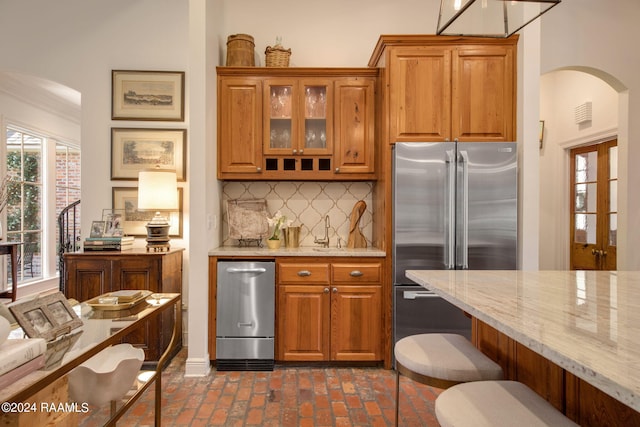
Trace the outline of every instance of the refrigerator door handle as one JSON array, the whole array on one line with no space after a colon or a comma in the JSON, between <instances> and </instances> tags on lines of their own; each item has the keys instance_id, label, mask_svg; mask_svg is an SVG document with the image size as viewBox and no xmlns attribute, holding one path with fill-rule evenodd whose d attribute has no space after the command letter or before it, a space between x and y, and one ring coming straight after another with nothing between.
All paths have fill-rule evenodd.
<instances>
[{"instance_id":1,"label":"refrigerator door handle","mask_svg":"<svg viewBox=\"0 0 640 427\"><path fill-rule=\"evenodd\" d=\"M450 270L455 269L455 219L455 189L456 167L455 154L454 150L446 150L446 158L447 181L444 204L445 204L445 210L444 221L445 219L444 260L445 268Z\"/></svg>"},{"instance_id":2,"label":"refrigerator door handle","mask_svg":"<svg viewBox=\"0 0 640 427\"><path fill-rule=\"evenodd\" d=\"M461 244L460 269L469 269L468 260L468 224L469 216L468 218L469 208L469 178L468 174L469 170L469 163L468 152L465 150L460 150L460 163L462 171L462 180L461 187L458 189L463 193L461 194L462 206L458 208L461 209L462 221L461 227L457 228L461 231Z\"/></svg>"}]
</instances>

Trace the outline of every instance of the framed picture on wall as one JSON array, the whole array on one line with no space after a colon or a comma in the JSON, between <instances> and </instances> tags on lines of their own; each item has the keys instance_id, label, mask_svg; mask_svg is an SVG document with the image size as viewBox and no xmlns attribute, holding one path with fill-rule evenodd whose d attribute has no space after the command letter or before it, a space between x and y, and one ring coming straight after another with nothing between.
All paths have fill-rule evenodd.
<instances>
[{"instance_id":1,"label":"framed picture on wall","mask_svg":"<svg viewBox=\"0 0 640 427\"><path fill-rule=\"evenodd\" d=\"M123 210L124 216L122 223L124 235L147 237L146 224L152 219L155 213L154 211L142 211L138 210L138 187L112 187L112 205L114 210ZM183 193L183 188L177 188L178 194L179 211L161 212L164 217L167 218L170 225L169 232L169 236L176 237L182 237L183 229Z\"/></svg>"},{"instance_id":2,"label":"framed picture on wall","mask_svg":"<svg viewBox=\"0 0 640 427\"><path fill-rule=\"evenodd\" d=\"M175 170L179 181L185 181L186 165L186 129L155 129L133 128L111 128L111 180L138 180L139 171L152 168L158 168L162 170Z\"/></svg>"},{"instance_id":3,"label":"framed picture on wall","mask_svg":"<svg viewBox=\"0 0 640 427\"><path fill-rule=\"evenodd\" d=\"M153 71L112 70L112 120L145 120L168 121L184 121L184 72Z\"/></svg>"}]
</instances>

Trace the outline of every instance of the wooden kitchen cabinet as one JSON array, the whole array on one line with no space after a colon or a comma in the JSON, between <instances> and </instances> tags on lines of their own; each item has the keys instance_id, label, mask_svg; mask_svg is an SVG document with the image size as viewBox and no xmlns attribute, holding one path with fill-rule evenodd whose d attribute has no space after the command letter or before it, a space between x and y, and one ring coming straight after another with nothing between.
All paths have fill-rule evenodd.
<instances>
[{"instance_id":1,"label":"wooden kitchen cabinet","mask_svg":"<svg viewBox=\"0 0 640 427\"><path fill-rule=\"evenodd\" d=\"M247 77L243 78L218 78L218 145L225 148L218 151L218 173L224 175L243 174L255 177L262 172L262 83L260 79Z\"/></svg>"},{"instance_id":2,"label":"wooden kitchen cabinet","mask_svg":"<svg viewBox=\"0 0 640 427\"><path fill-rule=\"evenodd\" d=\"M378 70L369 68L270 68L248 67L218 67L218 178L236 180L375 180L375 86Z\"/></svg>"},{"instance_id":3,"label":"wooden kitchen cabinet","mask_svg":"<svg viewBox=\"0 0 640 427\"><path fill-rule=\"evenodd\" d=\"M172 249L167 252L148 252L142 247L119 252L90 252L68 253L64 255L64 266L65 276L64 293L67 298L72 298L82 302L108 292L127 289L149 290L155 292L182 293L182 279L183 249ZM150 361L157 361L170 342L173 326L173 313L167 311L139 328L127 337L126 342L139 346L145 350L145 360ZM181 348L182 338L179 333L175 353ZM178 310L177 319L180 323L178 331L181 331L181 310Z\"/></svg>"},{"instance_id":4,"label":"wooden kitchen cabinet","mask_svg":"<svg viewBox=\"0 0 640 427\"><path fill-rule=\"evenodd\" d=\"M333 81L325 78L273 78L264 81L264 153L268 155L278 155L306 157L316 155L332 155L333 139L332 114L331 103L333 99Z\"/></svg>"},{"instance_id":5,"label":"wooden kitchen cabinet","mask_svg":"<svg viewBox=\"0 0 640 427\"><path fill-rule=\"evenodd\" d=\"M356 78L340 79L335 82L335 104L334 108L335 114L335 136L334 161L336 174L361 174L374 178L375 168L375 82L374 78Z\"/></svg>"},{"instance_id":6,"label":"wooden kitchen cabinet","mask_svg":"<svg viewBox=\"0 0 640 427\"><path fill-rule=\"evenodd\" d=\"M383 134L388 143L403 142L450 141L491 141L495 142L514 141L516 136L516 67L517 35L506 39L491 39L472 37L426 36L409 35L405 36L381 36L369 63L371 67L384 68L382 86L386 92L380 95L388 108L380 108L385 111L382 121Z\"/></svg>"},{"instance_id":7,"label":"wooden kitchen cabinet","mask_svg":"<svg viewBox=\"0 0 640 427\"><path fill-rule=\"evenodd\" d=\"M277 261L278 289L278 317L276 335L276 359L284 361L379 361L383 359L382 348L383 333L382 304L382 262L363 260L344 262L334 260L326 262Z\"/></svg>"}]
</instances>

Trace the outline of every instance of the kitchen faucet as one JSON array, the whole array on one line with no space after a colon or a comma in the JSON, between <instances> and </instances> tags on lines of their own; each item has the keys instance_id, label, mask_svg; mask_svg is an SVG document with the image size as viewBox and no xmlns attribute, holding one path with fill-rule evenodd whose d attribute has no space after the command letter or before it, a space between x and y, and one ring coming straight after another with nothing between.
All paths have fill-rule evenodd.
<instances>
[{"instance_id":1,"label":"kitchen faucet","mask_svg":"<svg viewBox=\"0 0 640 427\"><path fill-rule=\"evenodd\" d=\"M329 237L328 232L329 234L330 222L329 217L327 214L325 217L325 237L322 239L318 239L316 236L314 239L314 243L318 244L322 244L324 248L329 248Z\"/></svg>"}]
</instances>

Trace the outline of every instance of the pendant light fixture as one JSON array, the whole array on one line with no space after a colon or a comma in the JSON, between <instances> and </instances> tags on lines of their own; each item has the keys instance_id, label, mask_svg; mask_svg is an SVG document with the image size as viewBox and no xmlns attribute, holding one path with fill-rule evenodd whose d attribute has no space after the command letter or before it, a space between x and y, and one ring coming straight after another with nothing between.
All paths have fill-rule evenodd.
<instances>
[{"instance_id":1,"label":"pendant light fixture","mask_svg":"<svg viewBox=\"0 0 640 427\"><path fill-rule=\"evenodd\" d=\"M508 37L528 24L562 1L560 0L441 0L440 10L436 34L441 35L449 35L495 37Z\"/></svg>"}]
</instances>

